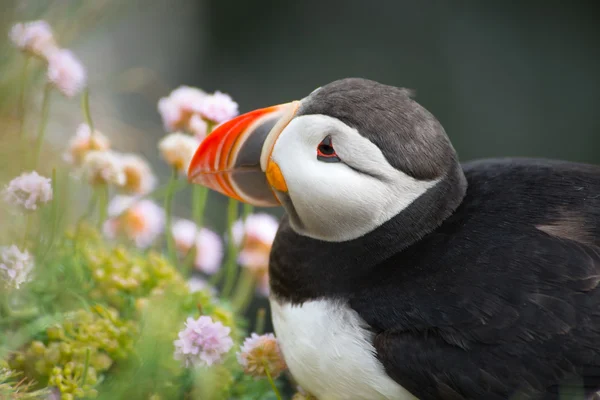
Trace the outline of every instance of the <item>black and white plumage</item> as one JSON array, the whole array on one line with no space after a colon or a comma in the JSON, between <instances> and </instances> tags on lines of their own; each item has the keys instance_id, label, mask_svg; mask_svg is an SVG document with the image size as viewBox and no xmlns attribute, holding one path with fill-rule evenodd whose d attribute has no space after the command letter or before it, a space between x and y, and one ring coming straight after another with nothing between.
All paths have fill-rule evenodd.
<instances>
[{"instance_id":1,"label":"black and white plumage","mask_svg":"<svg viewBox=\"0 0 600 400\"><path fill-rule=\"evenodd\" d=\"M442 127L433 116L410 98L410 92L361 79L346 79L326 85L302 100L292 119L277 133L269 157L277 165L286 183L285 190L273 190L286 211L270 256L271 301L274 325L288 366L300 385L320 399L557 399L560 393L589 395L600 389L600 170L597 166L536 159L498 159L460 164ZM326 164L315 157L313 150L328 137L340 161Z\"/></svg>"}]
</instances>

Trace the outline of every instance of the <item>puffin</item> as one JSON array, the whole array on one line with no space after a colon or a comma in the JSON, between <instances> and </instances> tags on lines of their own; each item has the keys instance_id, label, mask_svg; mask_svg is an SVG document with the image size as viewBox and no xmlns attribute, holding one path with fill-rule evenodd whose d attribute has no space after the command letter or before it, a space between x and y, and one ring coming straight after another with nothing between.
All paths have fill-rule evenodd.
<instances>
[{"instance_id":1,"label":"puffin","mask_svg":"<svg viewBox=\"0 0 600 400\"><path fill-rule=\"evenodd\" d=\"M600 388L600 166L539 158L496 158L461 163L441 123L414 99L413 91L360 78L346 78L324 85L300 100L248 112L221 124L201 142L189 165L188 180L240 201L262 207L283 207L285 211L269 257L271 318L282 352L294 381L319 400L436 399L590 399Z\"/></svg>"}]
</instances>

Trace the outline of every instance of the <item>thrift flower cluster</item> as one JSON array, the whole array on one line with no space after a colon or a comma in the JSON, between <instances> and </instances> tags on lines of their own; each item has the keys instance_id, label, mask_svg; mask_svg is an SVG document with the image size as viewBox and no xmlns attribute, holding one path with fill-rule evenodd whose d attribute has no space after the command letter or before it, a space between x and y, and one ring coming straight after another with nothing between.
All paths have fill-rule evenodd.
<instances>
[{"instance_id":1,"label":"thrift flower cluster","mask_svg":"<svg viewBox=\"0 0 600 400\"><path fill-rule=\"evenodd\" d=\"M39 175L36 171L28 173L24 173L11 181L3 191L5 201L15 207L19 207L23 210L36 210L40 204L46 203L52 200L52 188L50 179Z\"/></svg>"},{"instance_id":2,"label":"thrift flower cluster","mask_svg":"<svg viewBox=\"0 0 600 400\"><path fill-rule=\"evenodd\" d=\"M150 246L163 231L165 222L164 210L151 200L143 199L139 200L134 197L121 195L117 195L110 202L108 208L109 219L104 224L103 230L105 235L111 239L115 239L121 236L133 241L138 248L146 248Z\"/></svg>"},{"instance_id":3,"label":"thrift flower cluster","mask_svg":"<svg viewBox=\"0 0 600 400\"><path fill-rule=\"evenodd\" d=\"M244 369L244 372L255 377L263 377L267 376L267 370L273 378L277 377L287 368L276 339L272 333L261 335L252 332L250 337L246 338L240 350L237 354L237 360Z\"/></svg>"},{"instance_id":4,"label":"thrift flower cluster","mask_svg":"<svg viewBox=\"0 0 600 400\"><path fill-rule=\"evenodd\" d=\"M185 131L195 136L198 140L202 140L208 132L209 124L219 124L228 120L234 117L238 114L238 104L228 95L217 91L212 94L208 94L199 89L187 86L181 86L172 91L168 97L161 98L158 103L158 110L162 116L164 127L167 132Z\"/></svg>"},{"instance_id":5,"label":"thrift flower cluster","mask_svg":"<svg viewBox=\"0 0 600 400\"><path fill-rule=\"evenodd\" d=\"M19 289L22 284L30 280L34 265L33 259L27 250L22 251L15 245L0 249L0 275L5 284L5 286Z\"/></svg>"},{"instance_id":6,"label":"thrift flower cluster","mask_svg":"<svg viewBox=\"0 0 600 400\"><path fill-rule=\"evenodd\" d=\"M47 65L47 76L48 82L54 86L63 94L68 97L72 97L79 93L86 85L87 77L85 69L72 51L59 48L55 39L51 28L47 22L39 20L15 24L9 33L9 37L15 46L27 54L42 59Z\"/></svg>"},{"instance_id":7,"label":"thrift flower cluster","mask_svg":"<svg viewBox=\"0 0 600 400\"><path fill-rule=\"evenodd\" d=\"M228 352L233 346L233 341L229 335L231 330L220 322L214 322L209 316L202 316L197 319L188 318L185 324L185 328L178 335L179 339L174 342L175 348L174 358L184 361L186 366L210 366L221 361L224 354Z\"/></svg>"}]
</instances>

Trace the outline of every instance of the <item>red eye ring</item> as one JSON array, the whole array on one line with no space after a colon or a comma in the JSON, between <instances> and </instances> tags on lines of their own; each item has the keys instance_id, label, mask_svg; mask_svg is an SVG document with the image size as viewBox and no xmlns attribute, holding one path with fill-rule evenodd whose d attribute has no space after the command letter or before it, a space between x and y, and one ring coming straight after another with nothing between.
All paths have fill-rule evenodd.
<instances>
[{"instance_id":1,"label":"red eye ring","mask_svg":"<svg viewBox=\"0 0 600 400\"><path fill-rule=\"evenodd\" d=\"M317 147L317 158L319 161L330 162L337 162L341 161L335 150L333 146L332 140L330 136L325 137Z\"/></svg>"}]
</instances>

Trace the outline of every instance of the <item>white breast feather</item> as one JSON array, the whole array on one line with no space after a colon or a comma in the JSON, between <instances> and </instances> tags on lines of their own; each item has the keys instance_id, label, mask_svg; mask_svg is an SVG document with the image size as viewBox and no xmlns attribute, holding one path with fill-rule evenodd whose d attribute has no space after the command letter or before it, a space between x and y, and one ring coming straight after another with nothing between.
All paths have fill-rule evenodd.
<instances>
[{"instance_id":1,"label":"white breast feather","mask_svg":"<svg viewBox=\"0 0 600 400\"><path fill-rule=\"evenodd\" d=\"M341 302L326 300L309 301L299 306L294 306L271 299L274 328L290 371L301 386L321 400L373 400L382 399L393 400L417 399L406 390L390 378L385 372L383 367L376 357L372 342L372 333L365 329L366 325L356 312Z\"/></svg>"}]
</instances>

